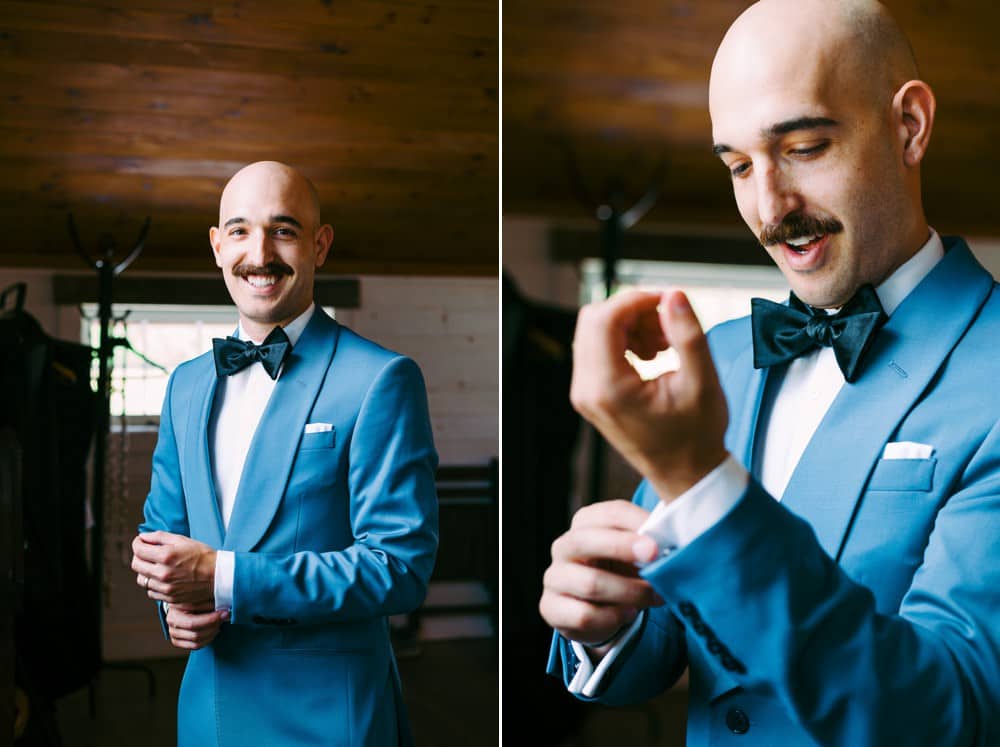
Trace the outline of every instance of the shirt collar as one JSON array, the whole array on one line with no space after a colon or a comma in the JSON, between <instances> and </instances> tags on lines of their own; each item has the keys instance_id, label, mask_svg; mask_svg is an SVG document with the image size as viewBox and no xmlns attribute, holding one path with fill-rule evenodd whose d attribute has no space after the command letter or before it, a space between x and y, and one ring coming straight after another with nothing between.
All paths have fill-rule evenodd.
<instances>
[{"instance_id":1,"label":"shirt collar","mask_svg":"<svg viewBox=\"0 0 1000 747\"><path fill-rule=\"evenodd\" d=\"M314 301L307 309L294 319L283 327L285 332L288 337L292 347L294 347L314 313L316 308ZM240 323L237 330L237 336L241 341L247 339Z\"/></svg>"},{"instance_id":2,"label":"shirt collar","mask_svg":"<svg viewBox=\"0 0 1000 747\"><path fill-rule=\"evenodd\" d=\"M944 256L944 246L939 234L931 227L929 239L914 256L909 259L875 289L880 302L886 314L891 315L920 282Z\"/></svg>"}]
</instances>

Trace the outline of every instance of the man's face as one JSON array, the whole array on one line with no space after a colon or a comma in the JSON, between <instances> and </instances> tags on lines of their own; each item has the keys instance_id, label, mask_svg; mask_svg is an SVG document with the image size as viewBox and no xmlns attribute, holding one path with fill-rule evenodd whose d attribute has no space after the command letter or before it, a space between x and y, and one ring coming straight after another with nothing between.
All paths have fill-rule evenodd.
<instances>
[{"instance_id":1,"label":"man's face","mask_svg":"<svg viewBox=\"0 0 1000 747\"><path fill-rule=\"evenodd\" d=\"M771 54L770 58L737 65L722 60L713 71L710 102L715 150L730 171L737 204L742 217L780 269L798 297L813 306L832 307L843 305L861 284L882 282L906 258L900 219L903 203L907 198L902 162L890 124L890 100L879 102L836 73L836 60L820 51L811 56Z\"/></svg>"},{"instance_id":2,"label":"man's face","mask_svg":"<svg viewBox=\"0 0 1000 747\"><path fill-rule=\"evenodd\" d=\"M296 173L272 167L253 165L237 175L226 187L220 205L220 224L211 229L210 237L217 265L222 269L227 287L245 327L266 329L287 323L303 312L312 301L315 271L325 260L332 234L328 226L318 227L318 213L307 185Z\"/></svg>"}]
</instances>

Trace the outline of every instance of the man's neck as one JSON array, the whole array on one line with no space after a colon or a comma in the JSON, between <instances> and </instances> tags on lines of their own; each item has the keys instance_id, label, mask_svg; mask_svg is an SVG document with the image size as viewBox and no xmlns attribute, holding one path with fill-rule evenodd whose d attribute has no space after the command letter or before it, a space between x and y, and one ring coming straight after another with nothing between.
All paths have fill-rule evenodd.
<instances>
[{"instance_id":1,"label":"man's neck","mask_svg":"<svg viewBox=\"0 0 1000 747\"><path fill-rule=\"evenodd\" d=\"M276 326L284 328L291 324L313 308L312 301L310 304L296 314L278 322L262 322L247 318L241 314L239 320L240 331L242 339L248 339L257 344L261 344Z\"/></svg>"}]
</instances>

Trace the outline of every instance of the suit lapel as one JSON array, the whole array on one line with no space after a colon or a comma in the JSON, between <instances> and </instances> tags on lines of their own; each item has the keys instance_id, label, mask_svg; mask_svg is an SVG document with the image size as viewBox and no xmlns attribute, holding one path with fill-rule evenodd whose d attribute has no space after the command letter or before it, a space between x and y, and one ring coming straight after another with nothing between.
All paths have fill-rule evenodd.
<instances>
[{"instance_id":1,"label":"suit lapel","mask_svg":"<svg viewBox=\"0 0 1000 747\"><path fill-rule=\"evenodd\" d=\"M978 312L992 288L992 279L976 261L962 241L956 240L940 262L896 310L875 341L861 377L853 384L845 384L829 409L802 456L785 490L783 502L789 509L810 521L823 548L832 557L837 557L868 478L890 437L931 381Z\"/></svg>"},{"instance_id":2,"label":"suit lapel","mask_svg":"<svg viewBox=\"0 0 1000 747\"><path fill-rule=\"evenodd\" d=\"M756 427L769 370L753 368L752 346L747 346L734 360L731 370L735 372L748 372L741 381L738 377L724 388L732 394L728 402L730 410L730 424L727 435L727 449L748 471L752 471L752 459L757 428Z\"/></svg>"},{"instance_id":3,"label":"suit lapel","mask_svg":"<svg viewBox=\"0 0 1000 747\"><path fill-rule=\"evenodd\" d=\"M263 537L281 503L303 429L326 374L339 336L339 326L318 307L286 361L249 447L223 549L239 552L250 552Z\"/></svg>"},{"instance_id":4,"label":"suit lapel","mask_svg":"<svg viewBox=\"0 0 1000 747\"><path fill-rule=\"evenodd\" d=\"M213 547L222 547L224 531L215 488L210 457L209 426L218 379L212 369L212 374L196 378L191 398L192 406L196 408L194 422L189 425L186 436L187 474L185 489L190 532L193 537Z\"/></svg>"}]
</instances>

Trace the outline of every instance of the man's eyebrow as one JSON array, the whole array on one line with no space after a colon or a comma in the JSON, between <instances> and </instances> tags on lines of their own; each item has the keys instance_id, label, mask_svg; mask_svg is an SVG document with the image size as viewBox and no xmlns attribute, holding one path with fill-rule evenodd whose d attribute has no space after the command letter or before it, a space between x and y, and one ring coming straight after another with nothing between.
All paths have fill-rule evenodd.
<instances>
[{"instance_id":1,"label":"man's eyebrow","mask_svg":"<svg viewBox=\"0 0 1000 747\"><path fill-rule=\"evenodd\" d=\"M226 221L223 227L226 228L234 224L241 223L248 223L247 219L242 217L233 217Z\"/></svg>"},{"instance_id":2,"label":"man's eyebrow","mask_svg":"<svg viewBox=\"0 0 1000 747\"><path fill-rule=\"evenodd\" d=\"M293 217L288 215L275 215L271 217L271 223L286 223L295 226L301 230L303 228L300 222Z\"/></svg>"},{"instance_id":3,"label":"man's eyebrow","mask_svg":"<svg viewBox=\"0 0 1000 747\"><path fill-rule=\"evenodd\" d=\"M764 138L769 139L796 131L813 129L825 127L833 127L839 125L839 121L825 117L813 117L806 116L781 122L763 130L761 134Z\"/></svg>"},{"instance_id":4,"label":"man's eyebrow","mask_svg":"<svg viewBox=\"0 0 1000 747\"><path fill-rule=\"evenodd\" d=\"M814 129L824 127L834 127L840 124L837 120L825 117L815 117L806 116L777 123L761 131L761 137L765 140L770 140L795 131ZM715 144L713 148L713 154L717 156L725 153L732 152L733 148L725 144Z\"/></svg>"}]
</instances>

